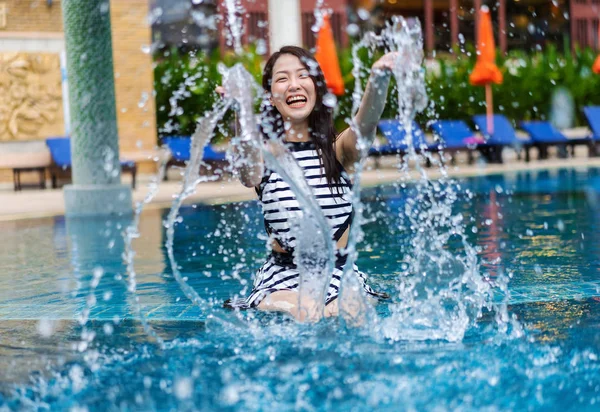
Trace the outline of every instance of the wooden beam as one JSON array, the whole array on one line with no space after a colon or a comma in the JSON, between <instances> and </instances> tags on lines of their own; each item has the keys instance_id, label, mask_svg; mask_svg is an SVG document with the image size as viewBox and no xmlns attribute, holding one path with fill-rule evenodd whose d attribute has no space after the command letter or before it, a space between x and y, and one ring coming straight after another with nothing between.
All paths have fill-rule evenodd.
<instances>
[{"instance_id":1,"label":"wooden beam","mask_svg":"<svg viewBox=\"0 0 600 412\"><path fill-rule=\"evenodd\" d=\"M450 5L449 9L450 15L450 25L451 41L451 45L455 45L458 44L458 24L459 26L458 19L458 0L450 0Z\"/></svg>"},{"instance_id":2,"label":"wooden beam","mask_svg":"<svg viewBox=\"0 0 600 412\"><path fill-rule=\"evenodd\" d=\"M501 53L506 53L507 49L507 44L506 21L506 0L498 0L498 13L499 35L499 45Z\"/></svg>"},{"instance_id":3,"label":"wooden beam","mask_svg":"<svg viewBox=\"0 0 600 412\"><path fill-rule=\"evenodd\" d=\"M479 12L481 8L481 0L474 0L474 11L475 35L475 40L478 45L479 40L478 35Z\"/></svg>"},{"instance_id":4,"label":"wooden beam","mask_svg":"<svg viewBox=\"0 0 600 412\"><path fill-rule=\"evenodd\" d=\"M435 47L434 21L433 0L424 0L424 10L425 32L425 46L427 54L431 55Z\"/></svg>"}]
</instances>

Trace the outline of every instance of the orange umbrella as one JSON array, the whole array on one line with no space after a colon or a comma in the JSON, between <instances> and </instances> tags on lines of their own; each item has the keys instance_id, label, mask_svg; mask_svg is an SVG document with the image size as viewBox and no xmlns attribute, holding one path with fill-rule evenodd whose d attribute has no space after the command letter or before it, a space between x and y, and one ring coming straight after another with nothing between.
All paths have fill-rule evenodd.
<instances>
[{"instance_id":1,"label":"orange umbrella","mask_svg":"<svg viewBox=\"0 0 600 412\"><path fill-rule=\"evenodd\" d=\"M599 54L596 59L592 67L593 72L597 74L600 74L600 54ZM600 27L599 25L598 36L599 42L600 40Z\"/></svg>"},{"instance_id":2,"label":"orange umbrella","mask_svg":"<svg viewBox=\"0 0 600 412\"><path fill-rule=\"evenodd\" d=\"M487 6L482 6L479 12L479 23L477 28L478 38L477 50L478 54L476 64L469 80L472 85L482 86L486 86L486 99L487 113L488 133L493 133L493 123L492 119L493 113L493 107L491 83L501 84L503 80L502 74L495 63L496 54L491 20L489 10Z\"/></svg>"},{"instance_id":3,"label":"orange umbrella","mask_svg":"<svg viewBox=\"0 0 600 412\"><path fill-rule=\"evenodd\" d=\"M338 59L332 31L328 15L323 15L323 23L319 31L316 43L316 50L315 57L321 68L324 74L327 86L333 93L339 96L344 94L344 84Z\"/></svg>"}]
</instances>

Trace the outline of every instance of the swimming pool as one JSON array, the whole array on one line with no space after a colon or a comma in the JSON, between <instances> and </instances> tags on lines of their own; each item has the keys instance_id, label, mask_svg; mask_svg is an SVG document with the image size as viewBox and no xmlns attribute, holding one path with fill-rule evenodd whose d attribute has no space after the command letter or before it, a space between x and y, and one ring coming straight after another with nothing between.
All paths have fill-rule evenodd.
<instances>
[{"instance_id":1,"label":"swimming pool","mask_svg":"<svg viewBox=\"0 0 600 412\"><path fill-rule=\"evenodd\" d=\"M141 237L134 242L137 291L144 313L155 333L167 341L164 348L157 347L136 318L136 300L127 290L121 233L127 221L81 221L58 218L2 223L3 244L0 263L0 409L146 409L261 410L274 408L306 410L536 409L597 410L600 393L600 169L584 168L514 173L461 179L462 194L453 207L463 213L471 244L477 246L482 271L492 278L501 273L510 274L509 313L515 314L527 333L521 338L499 337L492 314L486 311L461 341L389 339L369 329L346 329L336 320L327 320L315 325L300 325L282 316L248 312L238 316L219 307L225 299L251 288L251 272L263 262L265 245L260 211L256 202L184 208L175 236L175 253L183 276L208 303L203 308L190 304L166 265L163 222L166 210L145 211L140 226ZM393 293L411 238L402 212L412 189L390 185L367 189L364 193L367 221L358 264L378 289ZM77 319L88 307L90 312L84 335ZM376 308L381 319L389 316L389 304L383 303Z\"/></svg>"}]
</instances>

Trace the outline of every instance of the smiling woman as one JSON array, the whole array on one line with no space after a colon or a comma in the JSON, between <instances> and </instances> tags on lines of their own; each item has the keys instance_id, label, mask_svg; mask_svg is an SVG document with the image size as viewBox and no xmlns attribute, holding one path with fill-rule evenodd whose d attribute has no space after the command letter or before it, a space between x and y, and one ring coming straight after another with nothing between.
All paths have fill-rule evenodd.
<instances>
[{"instance_id":1,"label":"smiling woman","mask_svg":"<svg viewBox=\"0 0 600 412\"><path fill-rule=\"evenodd\" d=\"M325 301L325 316L338 316L338 292L346 258L345 248L353 215L350 193L352 186L351 172L356 162L361 160L357 146L358 133L371 144L376 126L384 107L392 68L398 56L394 54L387 54L375 63L359 109L354 120L358 130L347 129L337 135L333 125L333 108L323 104L324 97L328 92L322 71L313 56L302 48L287 45L271 56L264 69L262 85L269 98L263 106L263 118L270 119L270 138L273 132L286 143L304 173L305 178L330 225L332 238L336 246L336 263ZM302 217L303 212L288 183L274 171L266 169L258 148L254 148L256 153L247 154L253 161L251 165L242 166L239 171L243 185L255 188L263 209L265 229L272 239L272 254L255 276L253 289L248 298L229 300L225 303L226 307L242 309L257 308L262 310L287 312L299 320L320 318L320 314L308 313L306 309L320 306L310 304L299 307L298 290L299 272L293 256L296 240L293 231L294 222ZM375 292L367 283L367 276L353 265L366 293L373 298L388 298L385 294ZM267 130L261 132L267 137Z\"/></svg>"},{"instance_id":2,"label":"smiling woman","mask_svg":"<svg viewBox=\"0 0 600 412\"><path fill-rule=\"evenodd\" d=\"M279 57L274 65L273 70L274 71L271 84L271 97L270 101L284 118L288 121L295 124L304 124L315 105L316 94L315 89L315 85L309 74L309 71L296 56L289 54L285 54ZM308 138L308 134L301 136L297 136L299 139Z\"/></svg>"}]
</instances>

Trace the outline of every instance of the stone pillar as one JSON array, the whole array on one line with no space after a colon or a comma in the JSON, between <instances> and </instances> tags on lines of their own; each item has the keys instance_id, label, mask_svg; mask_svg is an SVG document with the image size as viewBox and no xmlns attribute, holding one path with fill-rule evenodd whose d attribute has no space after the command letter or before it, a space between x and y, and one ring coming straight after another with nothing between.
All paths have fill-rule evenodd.
<instances>
[{"instance_id":1,"label":"stone pillar","mask_svg":"<svg viewBox=\"0 0 600 412\"><path fill-rule=\"evenodd\" d=\"M118 138L116 116L109 1L63 0L62 5L69 80L69 98L71 111L71 147L73 184L66 186L64 190L66 216L72 216L118 214L127 214L132 212L131 188L120 183L120 170Z\"/></svg>"},{"instance_id":2,"label":"stone pillar","mask_svg":"<svg viewBox=\"0 0 600 412\"><path fill-rule=\"evenodd\" d=\"M123 255L125 247L122 231L131 224L131 217L118 217L108 219L102 216L93 217L66 217L65 222L71 266L71 272L76 281L77 289L72 291L77 296L69 301L75 306L73 316L79 316L86 305L87 297L90 292L83 292L90 287L94 272L101 270L96 275L102 274L99 284L99 289L111 292L112 296L108 301L104 300L101 293L94 293L97 297L97 301L91 311L91 315L102 311L108 315L105 319L111 321L115 315L124 320L128 314L132 313L128 307L127 293L125 284L120 278L127 280L127 268L123 260Z\"/></svg>"},{"instance_id":3,"label":"stone pillar","mask_svg":"<svg viewBox=\"0 0 600 412\"><path fill-rule=\"evenodd\" d=\"M299 0L269 0L269 30L270 48L271 54L286 45L293 45L302 47L302 20L300 4Z\"/></svg>"}]
</instances>

